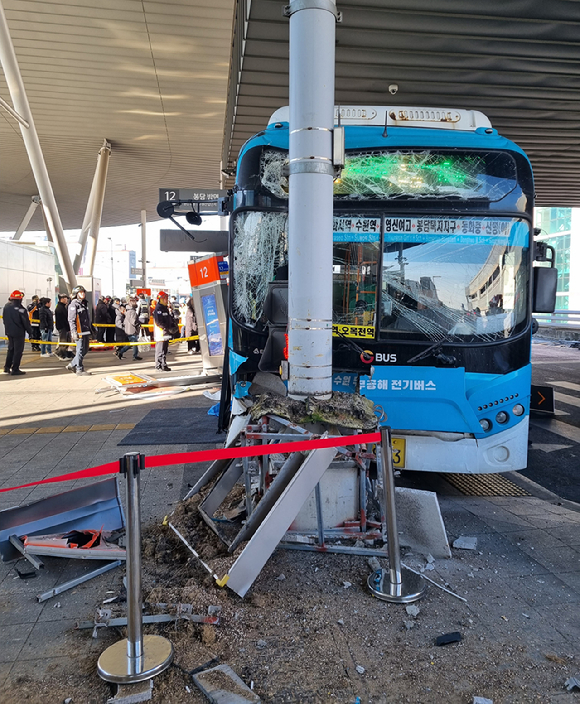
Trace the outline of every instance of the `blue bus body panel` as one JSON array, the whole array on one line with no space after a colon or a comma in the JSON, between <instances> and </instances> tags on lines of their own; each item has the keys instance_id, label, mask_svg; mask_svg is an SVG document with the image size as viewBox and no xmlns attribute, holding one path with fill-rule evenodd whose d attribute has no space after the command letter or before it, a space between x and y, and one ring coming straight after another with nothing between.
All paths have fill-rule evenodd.
<instances>
[{"instance_id":1,"label":"blue bus body panel","mask_svg":"<svg viewBox=\"0 0 580 704\"><path fill-rule=\"evenodd\" d=\"M529 411L531 380L531 363L516 371L505 375L466 373L463 368L407 367L393 365L374 367L373 377L362 376L360 380L360 393L370 399L387 414L385 422L395 430L412 430L469 433L477 438L486 437L507 429L522 421ZM499 410L508 413L508 422L500 424L494 420ZM484 433L479 421L484 418L492 422L492 430ZM512 409L518 403L524 406L525 415L515 416ZM334 383L334 390L349 391ZM351 376L342 374L333 378L340 377Z\"/></svg>"},{"instance_id":2,"label":"blue bus body panel","mask_svg":"<svg viewBox=\"0 0 580 704\"><path fill-rule=\"evenodd\" d=\"M383 128L376 126L345 126L345 149L371 149L448 148L508 150L518 152L527 158L525 152L513 142L499 135L495 129L490 135L481 128L474 132L446 130L442 129L389 127L387 137L383 137ZM289 142L288 126L285 122L282 128L270 127L258 136L252 138L245 143L240 152L238 164L248 149L261 145L267 145L288 150Z\"/></svg>"}]
</instances>

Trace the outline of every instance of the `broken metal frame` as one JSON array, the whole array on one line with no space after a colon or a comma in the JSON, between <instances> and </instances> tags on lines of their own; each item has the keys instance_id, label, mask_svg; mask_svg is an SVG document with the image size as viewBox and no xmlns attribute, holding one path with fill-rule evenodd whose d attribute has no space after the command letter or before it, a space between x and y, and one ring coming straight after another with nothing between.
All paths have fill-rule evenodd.
<instances>
[{"instance_id":1,"label":"broken metal frame","mask_svg":"<svg viewBox=\"0 0 580 704\"><path fill-rule=\"evenodd\" d=\"M213 463L206 473L188 493L184 499L188 499L221 473L219 477L197 509L206 524L228 547L230 554L243 542L252 538L271 509L300 469L306 457L305 453L297 452L290 455L280 464L269 455L256 457L253 464L248 456L238 460L227 460ZM367 519L369 460L375 455L357 450L353 453L343 448L335 448L335 454L345 455L353 460L358 470L359 519L345 522L342 526L329 528L324 526L319 484L315 486L317 531L285 531L284 541L290 541L290 549L318 550L324 552L334 551L326 538L372 540L384 538L384 529L381 533L381 524ZM241 446L255 444L272 444L316 438L320 436L275 414L262 417L256 424L248 424L241 434ZM233 488L242 479L245 492L246 522L232 541L220 529L220 524L213 516ZM368 549L345 546L336 546L342 548L336 552L348 552L354 554L368 554ZM271 421L285 429L278 433L270 426ZM257 482L252 480L256 473L258 478ZM380 556L385 556L384 551L378 551ZM252 465L257 468L257 472L252 471ZM381 516L386 512L381 506Z\"/></svg>"},{"instance_id":2,"label":"broken metal frame","mask_svg":"<svg viewBox=\"0 0 580 704\"><path fill-rule=\"evenodd\" d=\"M121 560L116 560L90 572L68 581L52 589L37 596L37 601L41 603L53 597L90 580L115 568L121 565L124 562Z\"/></svg>"}]
</instances>

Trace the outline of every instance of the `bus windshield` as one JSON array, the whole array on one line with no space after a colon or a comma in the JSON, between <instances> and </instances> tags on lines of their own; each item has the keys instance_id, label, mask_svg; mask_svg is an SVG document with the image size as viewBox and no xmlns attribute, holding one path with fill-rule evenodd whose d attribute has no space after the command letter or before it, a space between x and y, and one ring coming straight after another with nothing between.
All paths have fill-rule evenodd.
<instances>
[{"instance_id":1,"label":"bus windshield","mask_svg":"<svg viewBox=\"0 0 580 704\"><path fill-rule=\"evenodd\" d=\"M510 337L524 330L527 320L529 224L519 219L497 218L398 218L386 217L382 269L380 336L393 339L438 341L451 340L461 343L490 342Z\"/></svg>"}]
</instances>

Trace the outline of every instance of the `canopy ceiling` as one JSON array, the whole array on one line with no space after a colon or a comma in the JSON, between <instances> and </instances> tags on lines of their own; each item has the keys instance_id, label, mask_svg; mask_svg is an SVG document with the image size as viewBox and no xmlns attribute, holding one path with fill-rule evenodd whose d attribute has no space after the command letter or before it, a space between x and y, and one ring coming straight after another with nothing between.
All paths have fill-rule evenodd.
<instances>
[{"instance_id":1,"label":"canopy ceiling","mask_svg":"<svg viewBox=\"0 0 580 704\"><path fill-rule=\"evenodd\" d=\"M4 0L5 11L65 228L81 227L98 151L105 137L113 145L102 225L137 223L142 208L154 219L158 187L218 187L221 168L233 170L237 152L247 138L264 127L271 112L288 102L288 19L282 16L283 1L273 0L129 0L62 0L58 2L31 0ZM580 206L580 3L569 0L489 0L479 4L464 0L354 0L338 3L344 19L337 27L336 102L341 104L408 105L481 109L495 127L525 149L531 158L536 176L538 205ZM16 229L36 191L17 123L0 109L0 230ZM0 96L9 101L8 89L0 72ZM43 227L38 212L30 227ZM392 83L399 86L394 97L387 89Z\"/></svg>"}]
</instances>

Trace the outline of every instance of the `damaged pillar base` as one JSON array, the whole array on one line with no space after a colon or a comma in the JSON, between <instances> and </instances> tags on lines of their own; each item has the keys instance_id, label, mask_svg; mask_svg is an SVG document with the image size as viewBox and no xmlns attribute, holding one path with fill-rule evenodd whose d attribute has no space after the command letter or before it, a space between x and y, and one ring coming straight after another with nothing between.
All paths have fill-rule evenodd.
<instances>
[{"instance_id":1,"label":"damaged pillar base","mask_svg":"<svg viewBox=\"0 0 580 704\"><path fill-rule=\"evenodd\" d=\"M393 603L410 603L419 600L423 595L426 589L426 584L422 577L413 572L401 565L400 570L401 582L392 582L390 578L390 571L381 568L368 576L367 583L369 589L374 596L381 600Z\"/></svg>"}]
</instances>

